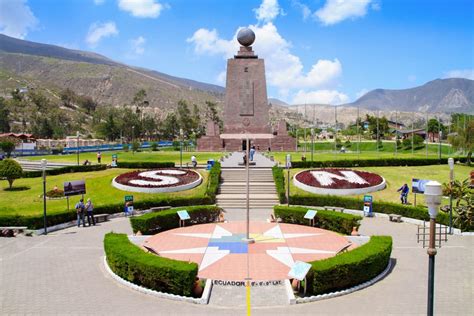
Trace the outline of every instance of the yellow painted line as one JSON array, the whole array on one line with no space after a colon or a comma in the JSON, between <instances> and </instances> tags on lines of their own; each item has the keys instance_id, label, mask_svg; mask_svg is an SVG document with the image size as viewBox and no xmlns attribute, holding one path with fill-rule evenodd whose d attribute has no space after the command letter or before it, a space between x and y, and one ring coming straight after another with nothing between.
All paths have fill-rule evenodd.
<instances>
[{"instance_id":1,"label":"yellow painted line","mask_svg":"<svg viewBox=\"0 0 474 316\"><path fill-rule=\"evenodd\" d=\"M250 283L248 280L246 283L246 295L247 311L247 316L249 316L251 315L251 311L250 296Z\"/></svg>"}]
</instances>

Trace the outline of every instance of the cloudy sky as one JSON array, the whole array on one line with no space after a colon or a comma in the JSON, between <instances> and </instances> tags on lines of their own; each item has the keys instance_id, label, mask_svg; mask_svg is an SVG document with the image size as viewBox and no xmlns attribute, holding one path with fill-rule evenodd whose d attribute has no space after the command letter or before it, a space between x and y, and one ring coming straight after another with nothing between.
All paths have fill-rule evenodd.
<instances>
[{"instance_id":1,"label":"cloudy sky","mask_svg":"<svg viewBox=\"0 0 474 316\"><path fill-rule=\"evenodd\" d=\"M226 59L232 57L238 48L235 38L239 27L250 27L255 31L257 38L253 48L261 58L265 58L268 94L290 103L328 103L337 104L352 101L366 92L377 88L400 89L420 85L437 78L460 77L474 79L474 0L224 0L0 0L0 33L23 39L96 52L118 61L204 82L225 85Z\"/></svg>"}]
</instances>

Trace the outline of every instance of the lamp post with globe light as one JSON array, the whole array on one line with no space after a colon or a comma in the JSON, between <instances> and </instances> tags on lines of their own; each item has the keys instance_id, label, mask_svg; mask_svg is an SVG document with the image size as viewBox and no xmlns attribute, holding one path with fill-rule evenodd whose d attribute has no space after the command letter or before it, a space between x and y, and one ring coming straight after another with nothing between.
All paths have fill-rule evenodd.
<instances>
[{"instance_id":1,"label":"lamp post with globe light","mask_svg":"<svg viewBox=\"0 0 474 316\"><path fill-rule=\"evenodd\" d=\"M429 233L429 247L427 251L429 256L428 287L428 291L427 314L431 316L433 315L434 299L434 283L435 261L435 256L437 252L435 245L435 239L436 217L438 213L439 207L441 203L442 189L441 184L436 181L429 181L425 186L425 192L424 192L426 204L427 204L430 218Z\"/></svg>"},{"instance_id":2,"label":"lamp post with globe light","mask_svg":"<svg viewBox=\"0 0 474 316\"><path fill-rule=\"evenodd\" d=\"M450 170L450 182L449 186L450 188L450 192L449 213L449 233L452 234L453 225L452 220L452 189L454 178L454 159L450 157L449 159L448 157L448 163Z\"/></svg>"},{"instance_id":3,"label":"lamp post with globe light","mask_svg":"<svg viewBox=\"0 0 474 316\"><path fill-rule=\"evenodd\" d=\"M184 135L183 130L181 127L179 131L180 137L180 168L182 168L182 160L183 144L183 139Z\"/></svg>"},{"instance_id":4,"label":"lamp post with globe light","mask_svg":"<svg viewBox=\"0 0 474 316\"><path fill-rule=\"evenodd\" d=\"M313 161L314 149L314 128L312 127L310 131L311 135L311 161Z\"/></svg>"},{"instance_id":5,"label":"lamp post with globe light","mask_svg":"<svg viewBox=\"0 0 474 316\"><path fill-rule=\"evenodd\" d=\"M79 161L79 141L80 133L78 130L76 133L77 140L76 138L77 148L77 164L79 167L80 162Z\"/></svg>"},{"instance_id":6,"label":"lamp post with globe light","mask_svg":"<svg viewBox=\"0 0 474 316\"><path fill-rule=\"evenodd\" d=\"M46 173L47 161L46 159L42 159L41 162L42 171L43 183L43 204L44 230L45 236L47 233L47 227L46 208Z\"/></svg>"}]
</instances>

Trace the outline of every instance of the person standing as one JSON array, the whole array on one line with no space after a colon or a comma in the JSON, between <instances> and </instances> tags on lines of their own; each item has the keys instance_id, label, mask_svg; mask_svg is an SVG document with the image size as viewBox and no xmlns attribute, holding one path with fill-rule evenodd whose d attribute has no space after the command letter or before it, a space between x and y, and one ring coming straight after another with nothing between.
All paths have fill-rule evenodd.
<instances>
[{"instance_id":1,"label":"person standing","mask_svg":"<svg viewBox=\"0 0 474 316\"><path fill-rule=\"evenodd\" d=\"M79 202L75 205L75 207L77 214L77 226L80 227L80 223L82 219L83 228L84 226L85 228L84 214L85 206L83 202L83 201L82 197Z\"/></svg>"},{"instance_id":2,"label":"person standing","mask_svg":"<svg viewBox=\"0 0 474 316\"><path fill-rule=\"evenodd\" d=\"M91 226L91 220L92 222L92 223L95 227L95 219L93 215L93 205L90 198L89 197L85 206L86 215L87 217L88 225Z\"/></svg>"},{"instance_id":3,"label":"person standing","mask_svg":"<svg viewBox=\"0 0 474 316\"><path fill-rule=\"evenodd\" d=\"M409 188L407 184L405 183L404 185L397 190L397 192L401 192L400 197L402 205L403 204L408 204L407 199L409 191Z\"/></svg>"},{"instance_id":4,"label":"person standing","mask_svg":"<svg viewBox=\"0 0 474 316\"><path fill-rule=\"evenodd\" d=\"M197 164L197 160L195 156L193 155L192 154L191 160L193 168L196 168Z\"/></svg>"},{"instance_id":5,"label":"person standing","mask_svg":"<svg viewBox=\"0 0 474 316\"><path fill-rule=\"evenodd\" d=\"M99 165L101 162L101 153L100 150L97 154L97 159Z\"/></svg>"}]
</instances>

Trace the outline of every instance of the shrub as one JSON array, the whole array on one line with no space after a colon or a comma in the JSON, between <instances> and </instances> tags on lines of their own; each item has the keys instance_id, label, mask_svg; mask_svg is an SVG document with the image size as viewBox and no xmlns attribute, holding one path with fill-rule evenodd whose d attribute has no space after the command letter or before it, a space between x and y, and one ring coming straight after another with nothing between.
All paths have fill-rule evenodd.
<instances>
[{"instance_id":1,"label":"shrub","mask_svg":"<svg viewBox=\"0 0 474 316\"><path fill-rule=\"evenodd\" d=\"M67 166L55 169L46 170L46 174L49 175L56 175L68 173L85 172L97 171L106 170L106 165L78 165L73 166ZM42 175L42 171L26 171L22 173L22 177L25 178L30 178L41 177Z\"/></svg>"},{"instance_id":2,"label":"shrub","mask_svg":"<svg viewBox=\"0 0 474 316\"><path fill-rule=\"evenodd\" d=\"M283 204L287 202L285 187L285 178L283 174L283 169L279 167L274 166L272 169L273 176L276 188L276 189L280 203ZM291 163L294 164L294 162Z\"/></svg>"},{"instance_id":3,"label":"shrub","mask_svg":"<svg viewBox=\"0 0 474 316\"><path fill-rule=\"evenodd\" d=\"M135 152L139 150L141 145L138 141L133 141L132 146L132 151Z\"/></svg>"},{"instance_id":4,"label":"shrub","mask_svg":"<svg viewBox=\"0 0 474 316\"><path fill-rule=\"evenodd\" d=\"M179 218L177 214L178 209L179 210L187 209L191 219L185 222L187 225L191 225L204 223L215 222L217 219L222 209L216 206L202 205L204 206L192 206L176 208L171 209L154 213L150 213L140 216L130 218L131 225L134 233L139 231L145 235L154 234L174 228L179 228Z\"/></svg>"},{"instance_id":5,"label":"shrub","mask_svg":"<svg viewBox=\"0 0 474 316\"><path fill-rule=\"evenodd\" d=\"M154 151L158 151L158 143L156 142L152 142L151 145L151 150Z\"/></svg>"},{"instance_id":6,"label":"shrub","mask_svg":"<svg viewBox=\"0 0 474 316\"><path fill-rule=\"evenodd\" d=\"M382 158L384 159L348 160L322 161L296 161L292 162L292 168L317 168L340 167L366 167L389 166L419 166L441 164L447 164L447 158L437 159L439 158ZM465 157L459 158L454 159L462 162L466 161Z\"/></svg>"},{"instance_id":7,"label":"shrub","mask_svg":"<svg viewBox=\"0 0 474 316\"><path fill-rule=\"evenodd\" d=\"M124 279L135 284L154 290L178 295L191 296L193 287L198 270L198 265L195 263L191 263L170 259L147 253L129 241L128 237L124 234L109 233L104 236L104 248L108 264L112 271Z\"/></svg>"},{"instance_id":8,"label":"shrub","mask_svg":"<svg viewBox=\"0 0 474 316\"><path fill-rule=\"evenodd\" d=\"M175 167L175 166L174 162L117 162L117 166L118 168L139 169L147 169L162 168L166 168Z\"/></svg>"},{"instance_id":9,"label":"shrub","mask_svg":"<svg viewBox=\"0 0 474 316\"><path fill-rule=\"evenodd\" d=\"M9 185L10 190L11 189L13 184L14 180L17 179L21 177L23 172L21 165L19 163L12 159L6 159L0 162L0 178L4 178L8 181Z\"/></svg>"},{"instance_id":10,"label":"shrub","mask_svg":"<svg viewBox=\"0 0 474 316\"><path fill-rule=\"evenodd\" d=\"M338 232L344 234L349 235L352 231L353 227L359 227L360 225L359 221L363 218L355 215L333 212L335 211L328 211L318 210L315 219L315 226L320 228ZM304 225L309 225L309 220L303 218L309 208L308 207L286 206L274 206L274 211L275 217L281 218L283 222L288 223Z\"/></svg>"},{"instance_id":11,"label":"shrub","mask_svg":"<svg viewBox=\"0 0 474 316\"><path fill-rule=\"evenodd\" d=\"M8 158L10 158L11 154L11 153L15 148L16 145L14 139L10 138L11 137L8 137L0 139L0 149L5 152Z\"/></svg>"},{"instance_id":12,"label":"shrub","mask_svg":"<svg viewBox=\"0 0 474 316\"><path fill-rule=\"evenodd\" d=\"M290 198L290 203L296 205L323 206L329 205L332 206L343 207L348 209L363 210L363 203L362 199L330 195L317 195L315 194L310 196L292 195ZM404 205L382 201L373 201L373 211L375 212L389 214L398 214L406 217L424 220L429 220L429 214L425 208ZM437 218L436 217L437 222L445 225L449 225L449 217L444 213L439 212Z\"/></svg>"},{"instance_id":13,"label":"shrub","mask_svg":"<svg viewBox=\"0 0 474 316\"><path fill-rule=\"evenodd\" d=\"M207 196L212 200L212 203L215 203L216 195L218 191L220 180L221 170L221 166L219 162L215 162L214 166L210 169L208 184L205 194Z\"/></svg>"},{"instance_id":14,"label":"shrub","mask_svg":"<svg viewBox=\"0 0 474 316\"><path fill-rule=\"evenodd\" d=\"M123 144L123 150L126 152L128 152L130 147L129 146L128 144Z\"/></svg>"},{"instance_id":15,"label":"shrub","mask_svg":"<svg viewBox=\"0 0 474 316\"><path fill-rule=\"evenodd\" d=\"M389 262L392 249L392 238L389 236L372 236L369 242L351 251L337 255L328 259L311 262L312 266L307 276L308 284L307 293L315 295L346 289L368 281L380 274L387 266Z\"/></svg>"}]
</instances>

